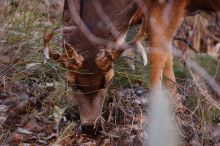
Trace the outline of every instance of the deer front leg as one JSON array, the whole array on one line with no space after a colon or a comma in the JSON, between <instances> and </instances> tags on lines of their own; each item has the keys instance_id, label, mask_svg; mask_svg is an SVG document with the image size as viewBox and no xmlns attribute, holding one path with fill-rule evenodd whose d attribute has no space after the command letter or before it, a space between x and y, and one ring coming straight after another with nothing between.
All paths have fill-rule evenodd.
<instances>
[{"instance_id":1,"label":"deer front leg","mask_svg":"<svg viewBox=\"0 0 220 146\"><path fill-rule=\"evenodd\" d=\"M173 59L172 46L171 44L172 40L167 39L167 40L163 42L161 41L157 41L160 39L153 39L160 37L153 33L152 34L150 54L151 72L151 87L153 94L159 92L160 92L160 90L162 85L162 81L164 78L164 80L172 98L171 99L172 103L177 107L182 107L181 101L181 97L178 93L177 95L176 85L176 81L174 72L173 67Z\"/></svg>"},{"instance_id":2,"label":"deer front leg","mask_svg":"<svg viewBox=\"0 0 220 146\"><path fill-rule=\"evenodd\" d=\"M162 50L164 49L156 48L151 48L150 55L151 72L151 87L152 91L156 91L161 89L162 80L163 76L163 70L165 66L166 60L166 53Z\"/></svg>"},{"instance_id":3,"label":"deer front leg","mask_svg":"<svg viewBox=\"0 0 220 146\"><path fill-rule=\"evenodd\" d=\"M173 68L173 57L172 53L167 53L167 58L164 69L163 74L165 81L166 84L168 88L175 92L176 90L176 81Z\"/></svg>"},{"instance_id":4,"label":"deer front leg","mask_svg":"<svg viewBox=\"0 0 220 146\"><path fill-rule=\"evenodd\" d=\"M174 72L173 67L173 54L166 49L163 49L163 47L159 48L151 48L150 58L151 70L151 91L153 95L160 93L160 92L162 85L162 80L164 79L165 82L171 96L171 100L173 104L177 108L182 108L183 106L181 102L181 94L180 96L177 92L176 85L176 81Z\"/></svg>"},{"instance_id":5,"label":"deer front leg","mask_svg":"<svg viewBox=\"0 0 220 146\"><path fill-rule=\"evenodd\" d=\"M170 52L167 54L167 58L163 72L164 79L167 86L172 97L171 99L173 104L178 108L182 108L183 106L181 100L181 95L177 93L177 87L176 80L173 68L173 56L172 52Z\"/></svg>"}]
</instances>

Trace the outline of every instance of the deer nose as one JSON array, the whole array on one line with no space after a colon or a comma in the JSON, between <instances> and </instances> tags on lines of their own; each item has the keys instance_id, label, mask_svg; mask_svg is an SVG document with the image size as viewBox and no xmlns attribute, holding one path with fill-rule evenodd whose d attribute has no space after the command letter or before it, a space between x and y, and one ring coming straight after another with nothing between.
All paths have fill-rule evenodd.
<instances>
[{"instance_id":1,"label":"deer nose","mask_svg":"<svg viewBox=\"0 0 220 146\"><path fill-rule=\"evenodd\" d=\"M81 129L82 133L92 135L99 135L102 129L101 127L94 127L94 125L81 125Z\"/></svg>"}]
</instances>

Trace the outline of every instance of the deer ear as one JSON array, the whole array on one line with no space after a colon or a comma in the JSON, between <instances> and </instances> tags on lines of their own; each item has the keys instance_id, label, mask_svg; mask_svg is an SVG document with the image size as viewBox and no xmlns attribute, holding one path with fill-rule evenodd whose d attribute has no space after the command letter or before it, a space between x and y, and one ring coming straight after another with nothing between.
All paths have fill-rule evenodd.
<instances>
[{"instance_id":1,"label":"deer ear","mask_svg":"<svg viewBox=\"0 0 220 146\"><path fill-rule=\"evenodd\" d=\"M50 50L49 46L49 42L52 38L54 34L53 32L50 33L46 30L45 29L44 36L44 55L46 59L50 59L51 58L57 61L63 65L64 66L71 70L72 69L77 69L81 67L83 63L84 59L82 55L78 54L74 47L68 43L64 43L64 48L66 49L66 53L64 53L61 55L58 53L53 52L55 51Z\"/></svg>"}]
</instances>

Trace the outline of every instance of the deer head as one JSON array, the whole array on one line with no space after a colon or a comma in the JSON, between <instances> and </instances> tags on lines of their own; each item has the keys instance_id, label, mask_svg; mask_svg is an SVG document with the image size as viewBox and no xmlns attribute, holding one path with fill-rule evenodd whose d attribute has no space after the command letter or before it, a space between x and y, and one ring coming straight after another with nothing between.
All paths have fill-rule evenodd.
<instances>
[{"instance_id":1,"label":"deer head","mask_svg":"<svg viewBox=\"0 0 220 146\"><path fill-rule=\"evenodd\" d=\"M53 33L48 33L48 31L45 31L44 38L44 48L45 46L44 53L47 59L51 58L57 61L63 66L68 69L67 80L70 82L73 89L73 96L76 100L79 106L80 117L82 126L86 126L94 125L97 120L101 115L102 107L107 91L108 86L111 84L112 79L114 75L113 65L114 61L123 51L119 49L119 50L109 48L107 49L99 49L93 56L89 54L87 57L85 57L77 52L75 48L70 44L64 42L64 47L66 52L62 54L56 53L49 48L49 41L53 38Z\"/></svg>"}]
</instances>

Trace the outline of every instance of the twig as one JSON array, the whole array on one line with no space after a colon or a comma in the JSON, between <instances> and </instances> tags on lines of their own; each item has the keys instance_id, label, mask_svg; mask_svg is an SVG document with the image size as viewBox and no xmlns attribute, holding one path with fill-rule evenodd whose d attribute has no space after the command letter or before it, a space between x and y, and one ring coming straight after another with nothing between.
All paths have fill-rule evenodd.
<instances>
[{"instance_id":1,"label":"twig","mask_svg":"<svg viewBox=\"0 0 220 146\"><path fill-rule=\"evenodd\" d=\"M174 40L178 40L183 42L192 50L196 53L199 53L199 51L198 51L190 44L189 44L187 39L176 36L175 35Z\"/></svg>"}]
</instances>

